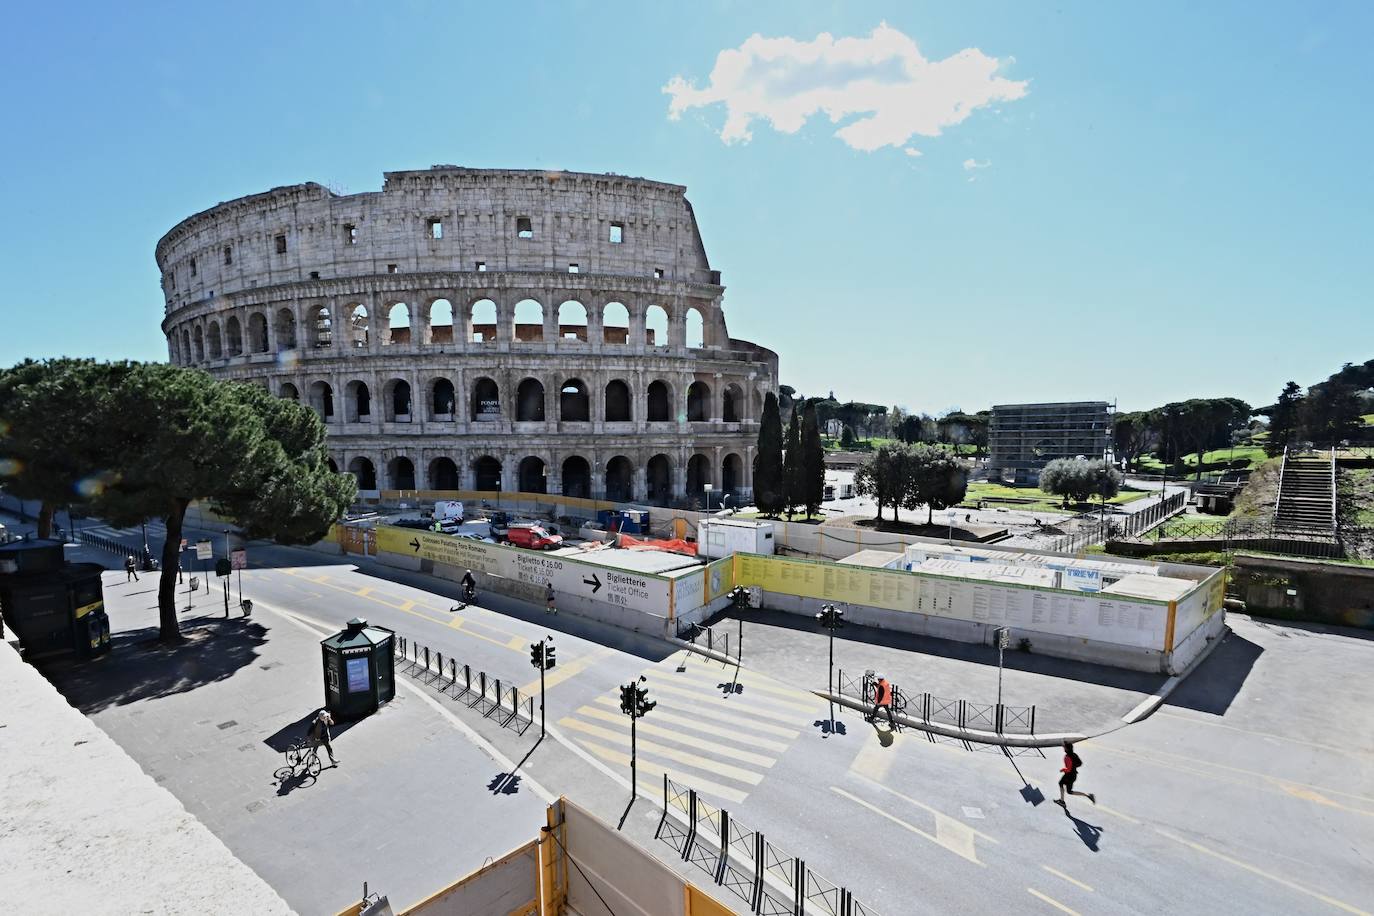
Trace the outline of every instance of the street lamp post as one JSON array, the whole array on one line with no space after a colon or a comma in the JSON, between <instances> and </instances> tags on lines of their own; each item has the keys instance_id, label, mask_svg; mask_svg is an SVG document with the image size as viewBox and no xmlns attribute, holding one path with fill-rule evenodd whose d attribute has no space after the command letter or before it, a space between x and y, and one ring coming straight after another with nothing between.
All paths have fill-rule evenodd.
<instances>
[{"instance_id":1,"label":"street lamp post","mask_svg":"<svg viewBox=\"0 0 1374 916\"><path fill-rule=\"evenodd\" d=\"M711 512L711 494L713 490L713 485L710 483L703 484L703 488L706 504L706 511Z\"/></svg>"},{"instance_id":2,"label":"street lamp post","mask_svg":"<svg viewBox=\"0 0 1374 916\"><path fill-rule=\"evenodd\" d=\"M948 532L947 543L952 545L952 529L956 516L955 510L949 509L947 513L947 517L949 526Z\"/></svg>"},{"instance_id":3,"label":"street lamp post","mask_svg":"<svg viewBox=\"0 0 1374 916\"><path fill-rule=\"evenodd\" d=\"M998 627L996 632L998 651L998 678L996 716L998 731L1001 732L1002 722L1002 690L1003 668L1003 654L1009 643L1010 636L1008 627Z\"/></svg>"}]
</instances>

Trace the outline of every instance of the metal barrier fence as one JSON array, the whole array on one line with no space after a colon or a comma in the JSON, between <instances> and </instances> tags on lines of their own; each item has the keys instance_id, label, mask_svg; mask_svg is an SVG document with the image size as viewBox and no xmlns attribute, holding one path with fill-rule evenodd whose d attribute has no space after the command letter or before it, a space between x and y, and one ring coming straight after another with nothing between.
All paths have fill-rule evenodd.
<instances>
[{"instance_id":1,"label":"metal barrier fence","mask_svg":"<svg viewBox=\"0 0 1374 916\"><path fill-rule=\"evenodd\" d=\"M1102 543L1109 539L1122 539L1136 537L1150 530L1183 510L1190 495L1185 492L1177 492L1146 508L1120 517L1097 518L1081 523L1078 529L1051 542L1049 551L1059 553L1076 553L1092 545Z\"/></svg>"},{"instance_id":2,"label":"metal barrier fence","mask_svg":"<svg viewBox=\"0 0 1374 916\"><path fill-rule=\"evenodd\" d=\"M132 547L114 538L85 531L75 531L75 536L78 541L94 548L118 555L125 556L134 555L139 563L141 572L152 555L142 546Z\"/></svg>"},{"instance_id":3,"label":"metal barrier fence","mask_svg":"<svg viewBox=\"0 0 1374 916\"><path fill-rule=\"evenodd\" d=\"M470 708L482 707L483 715L498 720L503 727L512 727L521 734L535 722L535 699L533 695L522 697L517 687L510 683L503 684L500 678L489 677L485 671L474 671L469 664L461 664L451 655L446 657L441 653L398 634L393 638L393 657L407 665L402 671L428 685L437 685L439 690L457 700L466 700Z\"/></svg>"},{"instance_id":4,"label":"metal barrier fence","mask_svg":"<svg viewBox=\"0 0 1374 916\"><path fill-rule=\"evenodd\" d=\"M744 826L724 809L709 804L692 788L663 776L663 811L655 836L673 847L683 860L699 867L715 884L734 893L747 905L747 912L761 916L876 916L876 910L855 900L851 892L812 871L801 858L790 855L767 839L762 833Z\"/></svg>"},{"instance_id":5,"label":"metal barrier fence","mask_svg":"<svg viewBox=\"0 0 1374 916\"><path fill-rule=\"evenodd\" d=\"M726 655L730 654L731 633L721 628L710 627L695 623L685 624L677 622L677 638L685 640L697 645L704 644L706 649L716 651Z\"/></svg>"},{"instance_id":6,"label":"metal barrier fence","mask_svg":"<svg viewBox=\"0 0 1374 916\"><path fill-rule=\"evenodd\" d=\"M893 685L893 708L896 713L917 719L928 724L932 722L1000 734L1035 734L1036 706L1013 706L999 703L982 704L960 699L943 698L929 693L906 694ZM857 678L838 668L837 679L839 693L869 704L873 699L874 680L866 674Z\"/></svg>"},{"instance_id":7,"label":"metal barrier fence","mask_svg":"<svg viewBox=\"0 0 1374 916\"><path fill-rule=\"evenodd\" d=\"M1310 557L1338 557L1344 554L1340 539L1332 532L1318 532L1277 525L1272 519L1239 517L1180 521L1175 520L1143 535L1130 539L1136 544L1167 545L1172 542L1214 541L1216 549L1226 553L1248 548ZM1347 528L1340 531L1340 538L1360 537L1361 531Z\"/></svg>"}]
</instances>

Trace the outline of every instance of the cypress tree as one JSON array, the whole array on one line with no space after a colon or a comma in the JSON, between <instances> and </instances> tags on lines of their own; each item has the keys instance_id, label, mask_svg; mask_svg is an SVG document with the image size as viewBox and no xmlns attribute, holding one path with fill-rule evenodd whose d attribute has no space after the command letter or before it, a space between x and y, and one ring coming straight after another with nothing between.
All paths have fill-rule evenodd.
<instances>
[{"instance_id":1,"label":"cypress tree","mask_svg":"<svg viewBox=\"0 0 1374 916\"><path fill-rule=\"evenodd\" d=\"M824 452L819 429L817 411L814 403L808 403L803 414L801 435L803 495L802 501L805 505L808 519L817 512L823 499L825 474Z\"/></svg>"},{"instance_id":2,"label":"cypress tree","mask_svg":"<svg viewBox=\"0 0 1374 916\"><path fill-rule=\"evenodd\" d=\"M754 475L754 503L766 515L775 517L784 507L786 498L783 481L783 433L777 396L769 391L765 399L758 440L757 463Z\"/></svg>"},{"instance_id":3,"label":"cypress tree","mask_svg":"<svg viewBox=\"0 0 1374 916\"><path fill-rule=\"evenodd\" d=\"M783 474L786 511L790 521L795 508L804 502L804 479L800 427L800 411L795 404L786 435L783 466Z\"/></svg>"}]
</instances>

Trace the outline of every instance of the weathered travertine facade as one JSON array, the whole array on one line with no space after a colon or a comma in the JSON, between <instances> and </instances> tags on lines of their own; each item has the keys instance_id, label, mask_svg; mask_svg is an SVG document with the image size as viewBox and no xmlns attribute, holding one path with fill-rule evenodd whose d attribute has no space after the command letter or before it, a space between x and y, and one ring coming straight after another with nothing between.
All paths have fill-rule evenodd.
<instances>
[{"instance_id":1,"label":"weathered travertine facade","mask_svg":"<svg viewBox=\"0 0 1374 916\"><path fill-rule=\"evenodd\" d=\"M777 388L777 354L727 334L719 272L711 270L684 187L624 176L440 167L386 174L382 191L342 196L314 183L285 187L221 204L182 221L161 239L156 250L166 301L165 331L173 363L205 367L219 377L255 381L284 397L303 398L325 417L333 462L358 476L361 489L504 489L662 503L699 494L707 483L745 499L751 494L754 450L764 394Z\"/></svg>"}]
</instances>

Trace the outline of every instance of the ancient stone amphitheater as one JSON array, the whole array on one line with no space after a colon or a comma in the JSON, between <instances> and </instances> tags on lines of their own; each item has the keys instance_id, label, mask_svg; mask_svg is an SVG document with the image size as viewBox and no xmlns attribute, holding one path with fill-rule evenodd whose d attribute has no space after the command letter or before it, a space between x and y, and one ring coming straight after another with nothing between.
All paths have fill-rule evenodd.
<instances>
[{"instance_id":1,"label":"ancient stone amphitheater","mask_svg":"<svg viewBox=\"0 0 1374 916\"><path fill-rule=\"evenodd\" d=\"M325 419L334 466L354 473L362 490L514 490L660 504L701 498L707 487L748 500L763 395L777 387L777 354L727 334L719 272L711 270L685 187L616 175L437 167L385 174L382 191L341 196L314 182L285 187L220 204L179 222L156 245L167 309L163 325L173 363L206 368L218 377L261 383L282 397L305 400Z\"/></svg>"}]
</instances>

